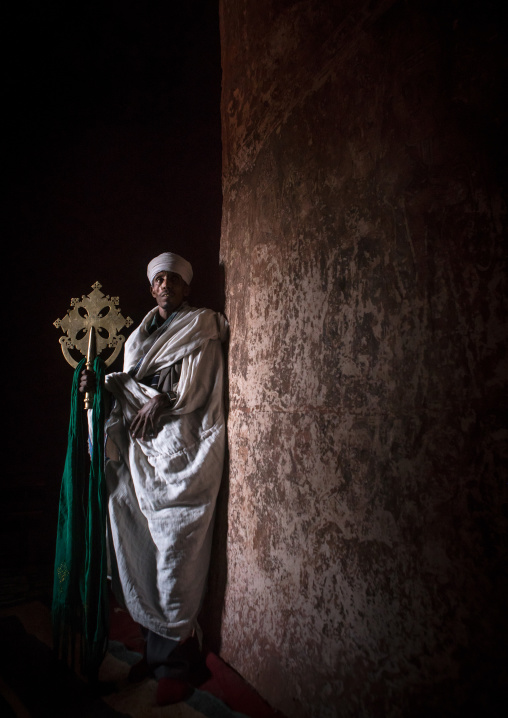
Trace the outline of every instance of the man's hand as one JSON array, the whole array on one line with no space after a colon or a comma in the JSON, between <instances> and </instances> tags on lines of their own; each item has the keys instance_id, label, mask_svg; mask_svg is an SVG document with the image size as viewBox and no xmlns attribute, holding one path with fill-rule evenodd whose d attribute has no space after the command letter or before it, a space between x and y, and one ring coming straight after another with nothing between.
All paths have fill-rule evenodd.
<instances>
[{"instance_id":1,"label":"man's hand","mask_svg":"<svg viewBox=\"0 0 508 718\"><path fill-rule=\"evenodd\" d=\"M79 392L82 393L91 392L91 393L95 392L96 386L96 379L95 374L93 371L85 369L81 372L79 384Z\"/></svg>"},{"instance_id":2,"label":"man's hand","mask_svg":"<svg viewBox=\"0 0 508 718\"><path fill-rule=\"evenodd\" d=\"M147 402L139 411L131 424L130 431L133 438L139 437L143 440L155 435L157 423L162 413L174 404L167 394L159 394Z\"/></svg>"}]
</instances>

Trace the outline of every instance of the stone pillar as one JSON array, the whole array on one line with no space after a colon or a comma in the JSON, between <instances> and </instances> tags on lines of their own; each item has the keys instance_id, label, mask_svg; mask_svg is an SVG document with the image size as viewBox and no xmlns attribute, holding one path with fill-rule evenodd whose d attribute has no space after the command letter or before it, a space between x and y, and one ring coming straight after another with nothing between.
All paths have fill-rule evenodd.
<instances>
[{"instance_id":1,"label":"stone pillar","mask_svg":"<svg viewBox=\"0 0 508 718\"><path fill-rule=\"evenodd\" d=\"M503 138L501 62L504 44L494 3L468 4L450 2L221 0L223 164L223 216L221 250L226 282L226 311L231 324L229 440L230 466L228 577L222 628L222 656L288 717L347 716L453 715L472 700L485 708L494 698L505 606L500 569L506 545L501 507L507 497L498 462L506 436L500 403L506 378L505 261L501 239L505 218L500 192Z\"/></svg>"}]
</instances>

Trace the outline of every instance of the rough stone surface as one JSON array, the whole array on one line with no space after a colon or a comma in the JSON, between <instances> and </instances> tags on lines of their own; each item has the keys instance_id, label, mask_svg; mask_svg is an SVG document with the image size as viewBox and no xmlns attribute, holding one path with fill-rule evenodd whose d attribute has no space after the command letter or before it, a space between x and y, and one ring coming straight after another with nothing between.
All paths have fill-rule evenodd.
<instances>
[{"instance_id":1,"label":"rough stone surface","mask_svg":"<svg viewBox=\"0 0 508 718\"><path fill-rule=\"evenodd\" d=\"M506 590L503 568L506 557L506 428L501 400L506 393L506 217L502 194L502 36L495 3L320 2L221 0L223 82L223 219L221 251L225 271L227 312L231 324L229 442L230 459L228 573L222 629L222 655L272 703L291 717L464 715L465 705L489 714L498 696Z\"/></svg>"}]
</instances>

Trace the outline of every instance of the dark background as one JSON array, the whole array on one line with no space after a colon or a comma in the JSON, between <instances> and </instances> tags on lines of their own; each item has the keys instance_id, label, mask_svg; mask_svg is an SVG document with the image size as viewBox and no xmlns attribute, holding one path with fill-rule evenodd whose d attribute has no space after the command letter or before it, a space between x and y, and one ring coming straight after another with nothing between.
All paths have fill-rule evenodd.
<instances>
[{"instance_id":1,"label":"dark background","mask_svg":"<svg viewBox=\"0 0 508 718\"><path fill-rule=\"evenodd\" d=\"M219 251L221 211L220 56L218 8L215 2L131 4L119 2L93 3L18 3L5 18L4 170L7 182L4 242L4 369L7 434L4 429L6 463L1 474L2 506L1 527L3 603L46 591L51 580L58 497L67 441L68 408L73 370L62 357L55 319L64 317L72 298L90 293L93 282L99 281L105 294L120 297L120 310L137 324L153 304L146 276L147 261L162 251L173 250L190 259L195 271L190 303L222 309Z\"/></svg>"}]
</instances>

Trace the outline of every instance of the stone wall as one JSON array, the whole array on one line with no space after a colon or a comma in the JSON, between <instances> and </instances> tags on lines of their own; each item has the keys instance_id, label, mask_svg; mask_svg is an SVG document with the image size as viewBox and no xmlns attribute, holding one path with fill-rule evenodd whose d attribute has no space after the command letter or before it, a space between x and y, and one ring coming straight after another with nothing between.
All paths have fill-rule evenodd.
<instances>
[{"instance_id":1,"label":"stone wall","mask_svg":"<svg viewBox=\"0 0 508 718\"><path fill-rule=\"evenodd\" d=\"M229 440L230 472L226 593L222 629L222 656L288 717L343 716L458 715L465 705L488 713L496 701L506 596L503 574L506 492L500 462L507 435L501 406L506 376L504 206L501 197L505 118L502 114L504 40L496 3L290 0L221 0L223 164L223 216L221 250L226 282L226 310L231 324Z\"/></svg>"}]
</instances>

